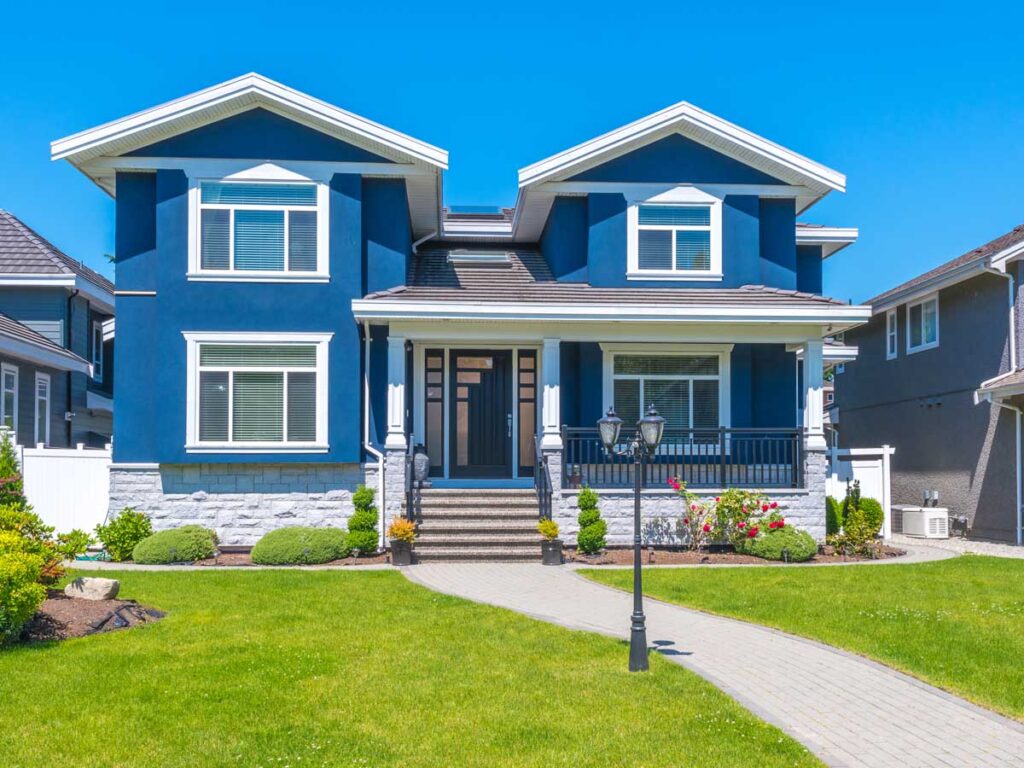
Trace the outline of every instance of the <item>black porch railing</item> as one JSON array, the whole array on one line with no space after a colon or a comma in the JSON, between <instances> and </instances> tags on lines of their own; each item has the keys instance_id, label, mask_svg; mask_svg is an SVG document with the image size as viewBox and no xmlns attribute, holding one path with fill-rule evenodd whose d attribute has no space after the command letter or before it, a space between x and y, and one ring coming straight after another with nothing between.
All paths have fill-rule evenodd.
<instances>
[{"instance_id":1,"label":"black porch railing","mask_svg":"<svg viewBox=\"0 0 1024 768\"><path fill-rule=\"evenodd\" d=\"M750 429L723 428L715 430L666 429L659 449L644 462L643 488L665 488L669 478L678 477L689 489L738 487L763 489L803 487L803 465L802 432L798 429ZM563 428L563 488L575 488L585 485L595 488L629 488L633 486L634 461L630 456L608 455L595 428Z\"/></svg>"},{"instance_id":2,"label":"black porch railing","mask_svg":"<svg viewBox=\"0 0 1024 768\"><path fill-rule=\"evenodd\" d=\"M537 437L535 435L535 453L536 461L534 475L534 484L537 495L540 520L550 519L552 514L552 485L548 465L548 457L541 451Z\"/></svg>"}]
</instances>

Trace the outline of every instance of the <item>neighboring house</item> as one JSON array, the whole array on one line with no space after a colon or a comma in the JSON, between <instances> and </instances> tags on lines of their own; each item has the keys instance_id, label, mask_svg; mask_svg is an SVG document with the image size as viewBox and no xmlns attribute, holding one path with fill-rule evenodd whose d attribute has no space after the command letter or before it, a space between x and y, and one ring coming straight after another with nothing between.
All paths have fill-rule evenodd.
<instances>
[{"instance_id":1,"label":"neighboring house","mask_svg":"<svg viewBox=\"0 0 1024 768\"><path fill-rule=\"evenodd\" d=\"M99 448L111 442L113 399L113 327L114 295L113 284L106 278L65 254L9 212L0 210L0 312L72 355L60 357L62 364L40 372L48 377L36 388L33 369L21 366L18 373L19 395L23 402L18 423L18 443L31 446L41 442L54 446L69 447L80 444ZM35 389L45 390L50 419L47 431L35 425L36 419L24 417L36 411L26 410L26 396ZM88 369L66 363L69 358L87 361Z\"/></svg>"},{"instance_id":2,"label":"neighboring house","mask_svg":"<svg viewBox=\"0 0 1024 768\"><path fill-rule=\"evenodd\" d=\"M869 309L821 297L822 258L854 240L857 231L797 224L796 216L845 182L845 176L684 102L523 169L514 209L444 209L441 192L447 152L253 74L53 143L53 159L67 159L116 199L119 337L118 390L110 508L131 505L149 512L159 528L195 521L216 527L227 544L250 545L268 528L296 523L341 524L349 514L351 489L364 480L380 489L387 518L402 513L409 443L426 445L434 489L461 488L473 505L481 488L506 488L514 500L551 478L553 513L573 537L575 487L585 482L599 489L613 542L628 541L630 466L602 455L594 426L610 404L631 427L652 402L667 420L666 437L648 477L647 515L679 514L679 500L664 491L667 474L682 474L693 488L710 492L726 484L769 488L796 522L824 536L823 338L867 320ZM803 428L797 414L799 400L807 403Z\"/></svg>"},{"instance_id":3,"label":"neighboring house","mask_svg":"<svg viewBox=\"0 0 1024 768\"><path fill-rule=\"evenodd\" d=\"M892 498L895 503L922 504L925 491L939 491L938 506L949 508L951 515L965 518L969 536L1021 542L1020 406L1024 405L1024 374L1020 373L1022 300L1021 289L1024 225L870 300L873 316L868 324L847 333L847 340L859 348L859 359L835 379L842 412L840 443L845 447L889 444L897 449L892 458Z\"/></svg>"}]
</instances>

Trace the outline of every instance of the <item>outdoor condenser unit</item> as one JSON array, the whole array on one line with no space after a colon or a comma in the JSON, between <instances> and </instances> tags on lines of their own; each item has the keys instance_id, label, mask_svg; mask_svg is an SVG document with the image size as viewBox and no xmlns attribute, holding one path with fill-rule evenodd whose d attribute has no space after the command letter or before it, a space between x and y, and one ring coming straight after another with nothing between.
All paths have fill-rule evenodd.
<instances>
[{"instance_id":1,"label":"outdoor condenser unit","mask_svg":"<svg viewBox=\"0 0 1024 768\"><path fill-rule=\"evenodd\" d=\"M902 512L903 534L912 537L936 539L944 539L949 537L948 509L939 507L908 507L903 508Z\"/></svg>"}]
</instances>

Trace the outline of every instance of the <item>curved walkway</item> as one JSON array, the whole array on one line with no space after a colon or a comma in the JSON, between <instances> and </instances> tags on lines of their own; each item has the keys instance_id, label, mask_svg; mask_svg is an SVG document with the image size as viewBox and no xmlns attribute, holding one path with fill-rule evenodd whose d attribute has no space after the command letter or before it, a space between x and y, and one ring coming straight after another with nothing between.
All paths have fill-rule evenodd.
<instances>
[{"instance_id":1,"label":"curved walkway","mask_svg":"<svg viewBox=\"0 0 1024 768\"><path fill-rule=\"evenodd\" d=\"M1024 767L1024 726L871 661L815 642L749 623L715 616L647 599L648 641L663 655L709 680L761 718L781 728L830 765L910 768L914 766L979 766ZM591 582L569 569L528 564L472 563L419 564L402 570L410 580L437 591L506 608L562 626L626 639L632 598L626 593Z\"/></svg>"}]
</instances>

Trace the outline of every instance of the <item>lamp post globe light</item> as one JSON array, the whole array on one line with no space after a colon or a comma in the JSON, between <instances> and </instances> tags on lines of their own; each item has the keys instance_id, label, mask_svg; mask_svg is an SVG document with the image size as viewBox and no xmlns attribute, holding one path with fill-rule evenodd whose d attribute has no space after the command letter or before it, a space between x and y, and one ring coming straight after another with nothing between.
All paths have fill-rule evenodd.
<instances>
[{"instance_id":1,"label":"lamp post globe light","mask_svg":"<svg viewBox=\"0 0 1024 768\"><path fill-rule=\"evenodd\" d=\"M606 451L609 455L632 456L634 463L634 552L633 607L631 623L629 671L647 671L648 665L645 618L643 611L641 565L641 493L644 462L647 456L655 452L663 437L665 420L657 413L653 403L642 418L636 423L635 432L624 450L616 450L623 421L616 415L613 407L609 408L607 415L597 422L599 433Z\"/></svg>"}]
</instances>

